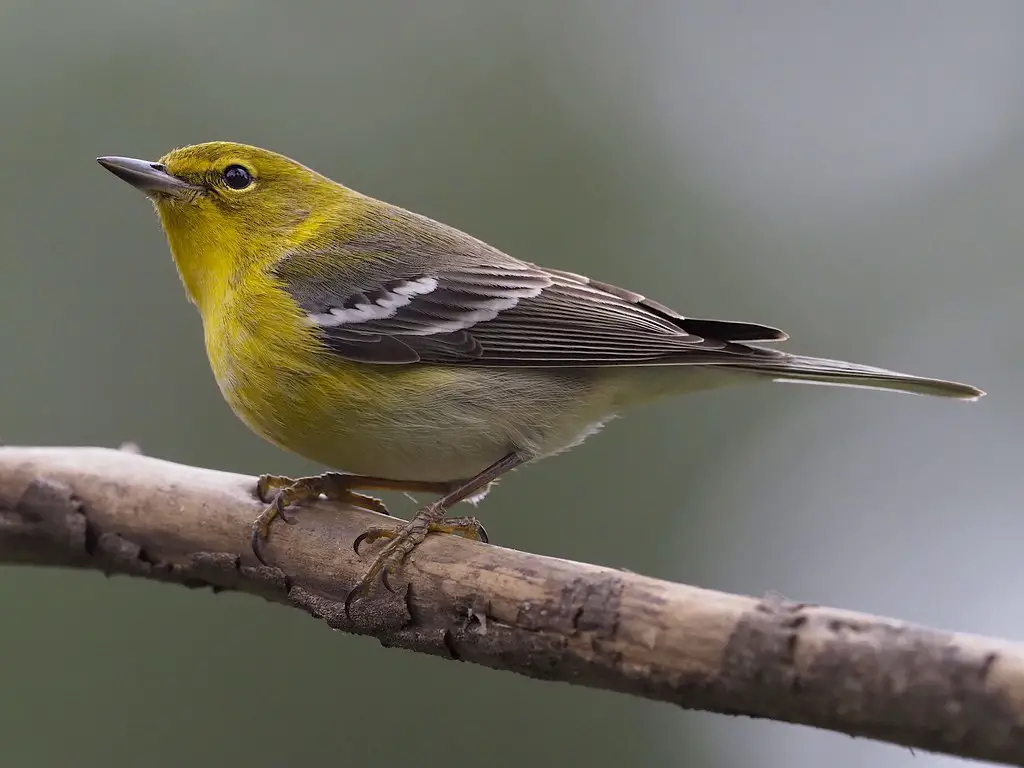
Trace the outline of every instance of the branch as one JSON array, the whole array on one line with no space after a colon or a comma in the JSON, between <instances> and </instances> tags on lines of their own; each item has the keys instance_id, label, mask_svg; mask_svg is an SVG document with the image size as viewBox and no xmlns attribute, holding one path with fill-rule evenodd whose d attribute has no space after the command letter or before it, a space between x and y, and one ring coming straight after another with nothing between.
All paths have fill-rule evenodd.
<instances>
[{"instance_id":1,"label":"branch","mask_svg":"<svg viewBox=\"0 0 1024 768\"><path fill-rule=\"evenodd\" d=\"M265 552L282 569L259 566L248 547L249 526L262 507L253 497L253 478L186 466L107 449L0 447L0 562L90 568L198 587L243 591L299 608L340 630L375 636L384 644L543 678L629 693L696 709L799 723L932 751L1024 766L1024 647L1002 641L939 631L877 617L768 597L760 600L651 579L636 574L499 548L451 536L431 536L408 560L403 573L410 585L395 594L383 591L354 604L350 620L343 610L344 597L368 564L353 553L351 543L360 532L383 518L360 510L338 510L326 501L301 513L297 526L276 525Z\"/></svg>"}]
</instances>

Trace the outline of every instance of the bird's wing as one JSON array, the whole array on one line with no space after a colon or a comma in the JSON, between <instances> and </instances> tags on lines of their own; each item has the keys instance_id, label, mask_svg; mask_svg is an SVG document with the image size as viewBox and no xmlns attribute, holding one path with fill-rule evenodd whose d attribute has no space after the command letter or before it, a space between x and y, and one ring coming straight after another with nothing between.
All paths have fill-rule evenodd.
<instances>
[{"instance_id":1,"label":"bird's wing","mask_svg":"<svg viewBox=\"0 0 1024 768\"><path fill-rule=\"evenodd\" d=\"M567 272L546 269L488 250L481 259L462 253L458 259L397 259L384 248L378 258L367 258L362 248L358 254L306 253L289 255L276 265L273 273L321 333L327 347L347 360L384 364L431 363L529 367L663 365L756 361L783 357L778 351L746 346L747 342L784 340L787 334L773 328L747 323L687 318L638 294Z\"/></svg>"}]
</instances>

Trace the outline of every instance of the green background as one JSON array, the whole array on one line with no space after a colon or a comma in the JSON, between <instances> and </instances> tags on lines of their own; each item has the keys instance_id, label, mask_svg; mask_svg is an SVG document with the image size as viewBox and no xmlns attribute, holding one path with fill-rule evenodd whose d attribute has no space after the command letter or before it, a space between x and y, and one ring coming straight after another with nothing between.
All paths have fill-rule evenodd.
<instances>
[{"instance_id":1,"label":"green background","mask_svg":"<svg viewBox=\"0 0 1024 768\"><path fill-rule=\"evenodd\" d=\"M507 478L478 510L493 540L506 545L754 595L768 592L1008 638L1024 636L1020 446L1024 124L1024 6L1011 2L583 2L142 0L2 0L0 18L0 438L14 444L139 444L148 455L236 471L299 474L317 469L251 436L222 402L206 365L198 316L186 301L149 204L92 162L103 153L155 158L174 146L220 138L259 144L285 153L351 186L451 223L523 258L625 285L692 314L764 322L790 331L789 349L968 381L991 392L976 406L827 388L769 386L703 394L629 414L582 447ZM928 768L953 762L803 728L678 711L669 706L392 651L260 600L84 574L0 567L0 766L392 765L401 761L469 765L910 766Z\"/></svg>"}]
</instances>

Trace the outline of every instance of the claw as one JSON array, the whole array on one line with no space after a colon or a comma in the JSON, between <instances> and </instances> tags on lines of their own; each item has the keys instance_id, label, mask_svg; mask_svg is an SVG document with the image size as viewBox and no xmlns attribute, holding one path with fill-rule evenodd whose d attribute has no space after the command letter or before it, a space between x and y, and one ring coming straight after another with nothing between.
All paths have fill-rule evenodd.
<instances>
[{"instance_id":1,"label":"claw","mask_svg":"<svg viewBox=\"0 0 1024 768\"><path fill-rule=\"evenodd\" d=\"M401 531L397 532L387 528L375 527L370 527L354 539L353 545L356 555L360 555L359 548L364 543L372 543L380 539L393 539L397 537Z\"/></svg>"},{"instance_id":2,"label":"claw","mask_svg":"<svg viewBox=\"0 0 1024 768\"><path fill-rule=\"evenodd\" d=\"M360 580L352 592L358 596L363 596L369 594L373 583L379 575L382 584L388 591L394 593L396 590L391 582L394 575L401 567L407 553L401 553L401 547L391 548L397 541L393 539L390 546L382 552ZM396 559L395 555L396 552L400 553ZM399 562L389 562L394 559Z\"/></svg>"},{"instance_id":3,"label":"claw","mask_svg":"<svg viewBox=\"0 0 1024 768\"><path fill-rule=\"evenodd\" d=\"M269 566L261 551L261 544L262 540L266 539L269 533L269 527L274 518L280 515L276 501L260 514L252 524L251 537L251 547L254 554L258 561L265 566Z\"/></svg>"},{"instance_id":4,"label":"claw","mask_svg":"<svg viewBox=\"0 0 1024 768\"><path fill-rule=\"evenodd\" d=\"M266 482L267 475L261 475L257 481L255 493L258 500L263 503L269 503L267 491L267 480Z\"/></svg>"},{"instance_id":5,"label":"claw","mask_svg":"<svg viewBox=\"0 0 1024 768\"><path fill-rule=\"evenodd\" d=\"M479 541L483 543L489 543L489 539L485 529L475 517L459 517L445 519L431 524L428 529L432 533L445 533L457 535L467 539Z\"/></svg>"},{"instance_id":6,"label":"claw","mask_svg":"<svg viewBox=\"0 0 1024 768\"><path fill-rule=\"evenodd\" d=\"M372 582L375 575L375 569L371 568L364 576L349 592L346 596L344 603L345 616L351 621L351 607L355 602L369 593ZM389 585L384 581L386 587L393 592Z\"/></svg>"},{"instance_id":7,"label":"claw","mask_svg":"<svg viewBox=\"0 0 1024 768\"><path fill-rule=\"evenodd\" d=\"M344 603L344 611L347 619L350 621L352 620L351 613L351 606L356 596L356 592L353 588L346 596Z\"/></svg>"},{"instance_id":8,"label":"claw","mask_svg":"<svg viewBox=\"0 0 1024 768\"><path fill-rule=\"evenodd\" d=\"M262 554L260 545L261 541L261 532L258 524L254 524L252 529L251 540L251 547L255 556L260 563L265 566L269 566Z\"/></svg>"},{"instance_id":9,"label":"claw","mask_svg":"<svg viewBox=\"0 0 1024 768\"><path fill-rule=\"evenodd\" d=\"M396 591L392 586L390 580L390 575L391 569L385 566L385 567L381 569L381 580L383 585L389 592L393 593Z\"/></svg>"},{"instance_id":10,"label":"claw","mask_svg":"<svg viewBox=\"0 0 1024 768\"><path fill-rule=\"evenodd\" d=\"M361 545L365 540L369 538L370 532L369 530L365 531L356 537L353 543L353 548L357 556L360 554L359 549Z\"/></svg>"},{"instance_id":11,"label":"claw","mask_svg":"<svg viewBox=\"0 0 1024 768\"><path fill-rule=\"evenodd\" d=\"M276 516L289 525L293 525L297 523L297 518L293 513L286 511L286 507L284 501L284 491L278 491L273 503L276 511ZM267 533L269 533L269 525Z\"/></svg>"}]
</instances>

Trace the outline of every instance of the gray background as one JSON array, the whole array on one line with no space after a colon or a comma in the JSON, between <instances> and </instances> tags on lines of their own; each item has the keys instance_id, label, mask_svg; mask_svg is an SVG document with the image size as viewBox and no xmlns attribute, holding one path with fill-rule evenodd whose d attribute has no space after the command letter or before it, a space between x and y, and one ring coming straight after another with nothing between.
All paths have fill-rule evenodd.
<instances>
[{"instance_id":1,"label":"gray background","mask_svg":"<svg viewBox=\"0 0 1024 768\"><path fill-rule=\"evenodd\" d=\"M1024 243L1024 5L1008 1L726 2L355 2L3 0L0 4L0 313L0 437L12 443L113 445L135 439L150 455L248 473L315 470L251 436L220 400L203 354L199 318L185 300L157 223L144 200L92 162L101 153L155 158L173 146L211 139L241 140L282 151L356 188L447 221L524 258L618 282L693 314L766 322L791 332L790 349L969 381L991 392L977 405L823 388L770 386L703 394L632 413L580 449L507 478L479 510L493 538L503 544L753 595L768 591L980 633L1023 636L1019 442L1021 427L1021 248ZM954 762L803 728L706 715L393 651L258 600L83 574L4 568L0 570L0 738L4 766L393 764L402 758L490 766L546 765L861 766L932 768Z\"/></svg>"}]
</instances>

